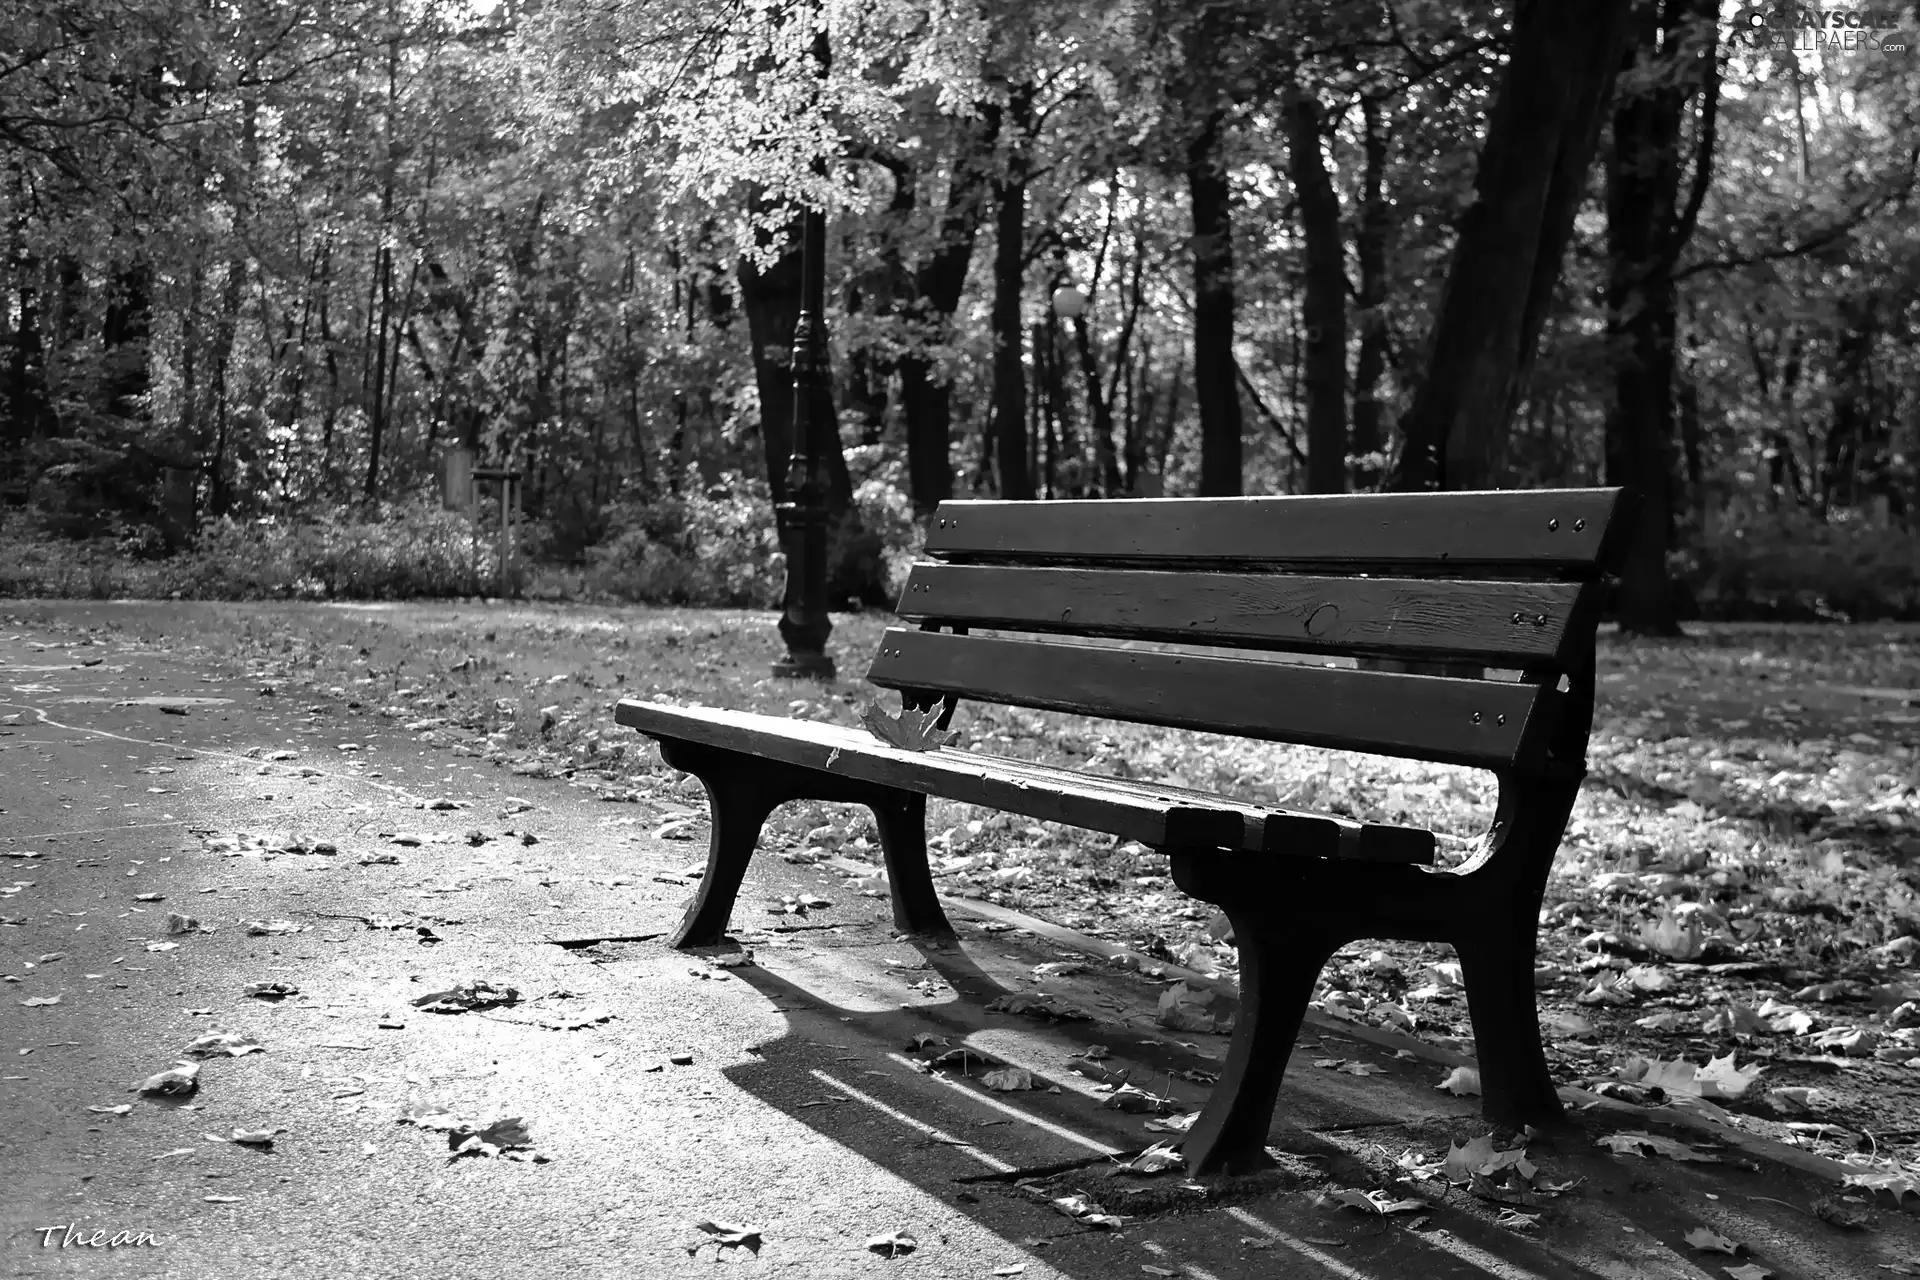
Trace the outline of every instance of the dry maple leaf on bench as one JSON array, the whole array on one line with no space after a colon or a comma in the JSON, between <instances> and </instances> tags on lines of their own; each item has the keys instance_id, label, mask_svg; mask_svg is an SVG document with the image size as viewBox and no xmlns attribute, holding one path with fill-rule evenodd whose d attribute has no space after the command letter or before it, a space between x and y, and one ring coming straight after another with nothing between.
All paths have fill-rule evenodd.
<instances>
[{"instance_id":1,"label":"dry maple leaf on bench","mask_svg":"<svg viewBox=\"0 0 1920 1280\"><path fill-rule=\"evenodd\" d=\"M889 714L874 702L860 709L860 718L868 731L889 745L911 751L924 751L951 744L957 739L957 733L938 728L944 710L939 704L921 711L907 706L896 716Z\"/></svg>"}]
</instances>

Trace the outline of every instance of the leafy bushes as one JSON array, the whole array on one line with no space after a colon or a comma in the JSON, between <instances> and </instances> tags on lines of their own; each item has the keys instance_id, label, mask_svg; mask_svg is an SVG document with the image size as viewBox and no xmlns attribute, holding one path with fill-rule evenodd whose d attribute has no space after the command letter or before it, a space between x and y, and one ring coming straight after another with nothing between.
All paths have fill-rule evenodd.
<instances>
[{"instance_id":1,"label":"leafy bushes","mask_svg":"<svg viewBox=\"0 0 1920 1280\"><path fill-rule=\"evenodd\" d=\"M0 556L0 596L371 599L463 596L495 592L494 534L483 530L477 549L467 518L420 499L368 511L344 508L307 517L204 522L195 547L165 559L158 534L149 526L101 520L84 541L60 538L74 526L67 504L26 523L8 512ZM549 520L523 525L515 587L540 597L675 605L776 608L785 573L765 482L732 472L704 490L691 472L685 492L619 502L569 513L576 527L558 531ZM1809 511L1738 508L1673 562L1674 574L1697 616L1712 620L1920 620L1920 532L1842 513L1825 522ZM906 498L898 460L859 447L848 451L857 507L866 531L861 555L896 599L925 535ZM604 530L579 566L575 541L592 525Z\"/></svg>"},{"instance_id":2,"label":"leafy bushes","mask_svg":"<svg viewBox=\"0 0 1920 1280\"><path fill-rule=\"evenodd\" d=\"M60 527L9 531L6 554L0 557L0 596L160 596L196 599L387 599L478 594L488 582L487 546L475 557L468 521L422 501L383 506L369 515L342 510L302 519L210 520L203 523L194 549L164 560L137 563L133 557L147 549L144 530L124 531L119 537L71 541L46 536Z\"/></svg>"},{"instance_id":3,"label":"leafy bushes","mask_svg":"<svg viewBox=\"0 0 1920 1280\"><path fill-rule=\"evenodd\" d=\"M784 580L784 560L770 515L771 501L765 482L731 472L711 488L609 505L606 538L588 552L589 567L582 582L587 593L597 596L665 604L771 607L779 598Z\"/></svg>"},{"instance_id":4,"label":"leafy bushes","mask_svg":"<svg viewBox=\"0 0 1920 1280\"><path fill-rule=\"evenodd\" d=\"M1843 512L1824 522L1808 511L1789 509L1777 511L1735 511L1677 563L1678 577L1692 594L1701 617L1719 620L1920 620L1920 533L1897 524L1877 524Z\"/></svg>"},{"instance_id":5,"label":"leafy bushes","mask_svg":"<svg viewBox=\"0 0 1920 1280\"><path fill-rule=\"evenodd\" d=\"M173 562L181 584L175 589L188 598L278 598L387 599L475 594L482 590L490 567L489 546L475 548L470 524L463 515L440 510L430 502L417 500L383 506L369 518L338 510L305 520L210 521L203 524L196 547Z\"/></svg>"}]
</instances>

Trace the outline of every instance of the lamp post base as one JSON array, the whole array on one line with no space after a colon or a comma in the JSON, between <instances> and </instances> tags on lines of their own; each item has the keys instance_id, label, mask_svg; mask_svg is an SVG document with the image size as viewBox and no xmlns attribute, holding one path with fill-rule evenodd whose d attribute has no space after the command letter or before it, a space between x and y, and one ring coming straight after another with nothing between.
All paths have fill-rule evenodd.
<instances>
[{"instance_id":1,"label":"lamp post base","mask_svg":"<svg viewBox=\"0 0 1920 1280\"><path fill-rule=\"evenodd\" d=\"M814 679L828 681L836 680L836 667L832 658L824 653L790 653L788 656L772 664L771 673L775 678L794 679Z\"/></svg>"}]
</instances>

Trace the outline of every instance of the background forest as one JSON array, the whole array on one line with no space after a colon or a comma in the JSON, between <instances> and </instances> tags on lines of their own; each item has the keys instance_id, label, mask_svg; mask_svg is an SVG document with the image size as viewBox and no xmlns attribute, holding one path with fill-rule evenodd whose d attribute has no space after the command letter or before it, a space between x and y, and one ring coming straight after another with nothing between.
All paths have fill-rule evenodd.
<instances>
[{"instance_id":1,"label":"background forest","mask_svg":"<svg viewBox=\"0 0 1920 1280\"><path fill-rule=\"evenodd\" d=\"M1632 483L1649 502L1621 621L1657 633L1683 617L1920 617L1920 58L1913 5L1839 12L1880 31L1811 31L1793 11L1723 9L1711 0L1501 6L1453 0L1277 6L1242 0L821 0L563 0L484 7L431 0L47 0L0 13L0 538L0 593L162 591L193 595L391 595L472 591L479 581L467 517L441 510L435 474L449 444L522 469L536 588L675 603L771 604L783 576L774 527L794 413L787 352L799 307L798 208L828 209L828 323L840 454L832 462L838 596L883 605L931 507L945 496L1130 496ZM1507 259L1498 225L1529 169L1548 172L1571 220L1565 242ZM1489 398L1459 354L1516 279L1528 293L1515 367ZM1550 113L1526 111L1522 74L1592 87L1597 146L1537 150ZM1442 401L1469 427L1434 431Z\"/></svg>"}]
</instances>

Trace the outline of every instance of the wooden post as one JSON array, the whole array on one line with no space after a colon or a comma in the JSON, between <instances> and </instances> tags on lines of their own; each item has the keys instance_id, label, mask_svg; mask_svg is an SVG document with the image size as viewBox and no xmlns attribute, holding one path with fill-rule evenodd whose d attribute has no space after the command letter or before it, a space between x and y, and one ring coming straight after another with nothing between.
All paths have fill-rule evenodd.
<instances>
[{"instance_id":1,"label":"wooden post","mask_svg":"<svg viewBox=\"0 0 1920 1280\"><path fill-rule=\"evenodd\" d=\"M517 504L517 489L522 475L518 471L496 468L476 468L472 473L474 480L499 483L500 522L497 578L501 596L509 595L511 585L510 572L513 553L511 519L513 510Z\"/></svg>"}]
</instances>

